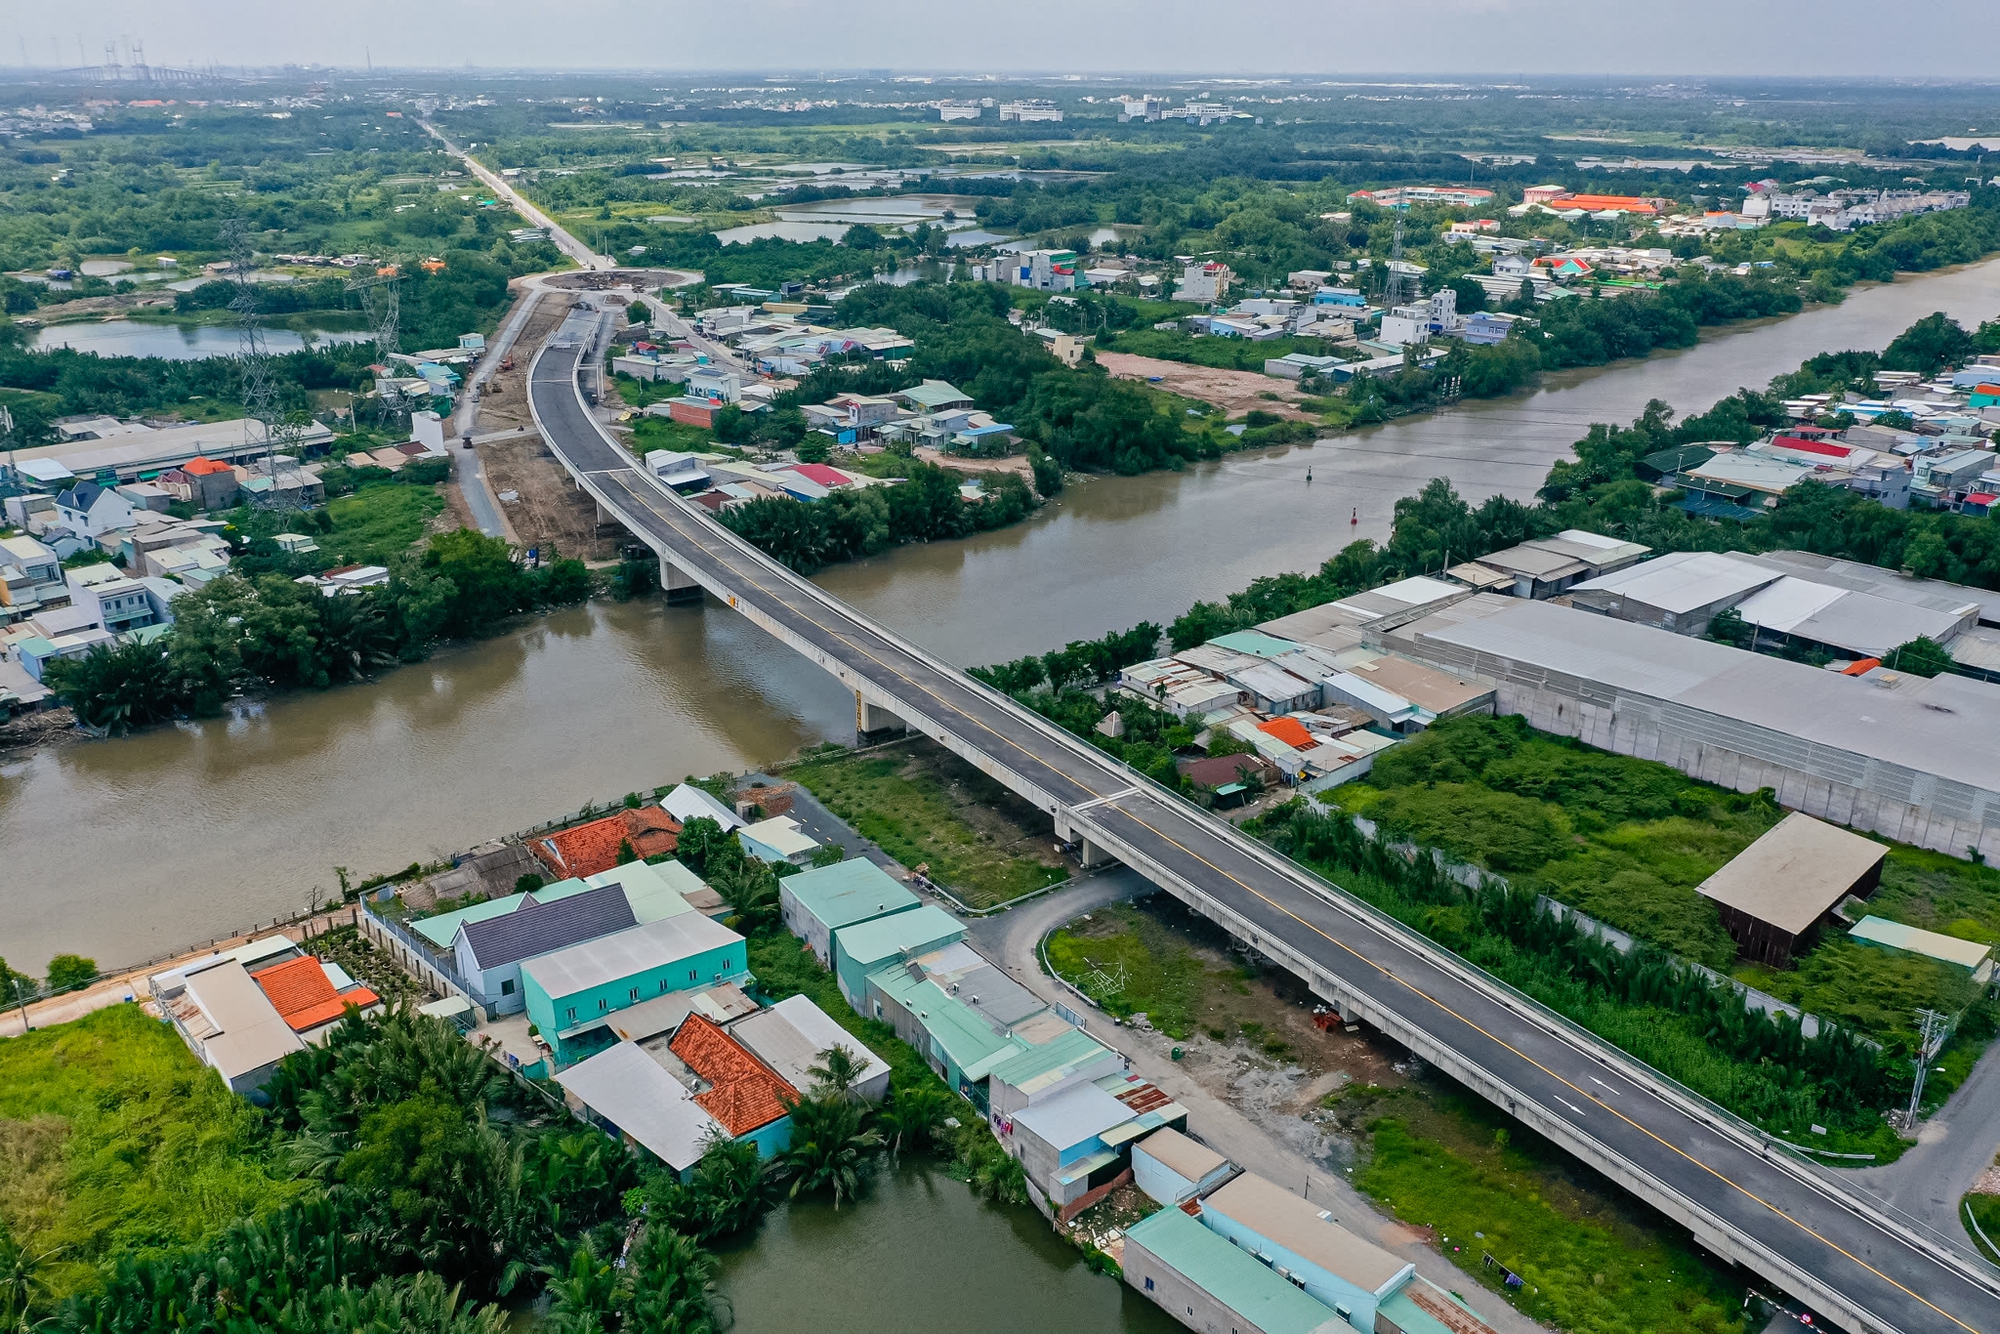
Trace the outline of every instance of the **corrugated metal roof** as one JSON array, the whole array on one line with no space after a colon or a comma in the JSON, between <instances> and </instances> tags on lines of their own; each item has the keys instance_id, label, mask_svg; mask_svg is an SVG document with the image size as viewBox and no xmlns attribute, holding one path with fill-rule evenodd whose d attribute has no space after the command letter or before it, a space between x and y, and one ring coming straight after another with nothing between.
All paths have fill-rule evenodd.
<instances>
[{"instance_id":1,"label":"corrugated metal roof","mask_svg":"<svg viewBox=\"0 0 2000 1334\"><path fill-rule=\"evenodd\" d=\"M1795 811L1791 813L1696 888L1701 894L1795 935L1802 933L1844 897L1887 854L1886 846Z\"/></svg>"},{"instance_id":2,"label":"corrugated metal roof","mask_svg":"<svg viewBox=\"0 0 2000 1334\"><path fill-rule=\"evenodd\" d=\"M831 930L917 906L921 900L871 861L858 856L827 867L805 870L782 881L783 890Z\"/></svg>"},{"instance_id":3,"label":"corrugated metal roof","mask_svg":"<svg viewBox=\"0 0 2000 1334\"><path fill-rule=\"evenodd\" d=\"M1849 931L1852 938L1924 955L1970 970L1977 970L1993 952L1992 945L1960 939L1870 915L1865 917Z\"/></svg>"},{"instance_id":4,"label":"corrugated metal roof","mask_svg":"<svg viewBox=\"0 0 2000 1334\"><path fill-rule=\"evenodd\" d=\"M1128 1243L1134 1243L1265 1334L1312 1334L1338 1319L1334 1312L1225 1239L1179 1209L1167 1207L1132 1226L1127 1232Z\"/></svg>"},{"instance_id":5,"label":"corrugated metal roof","mask_svg":"<svg viewBox=\"0 0 2000 1334\"><path fill-rule=\"evenodd\" d=\"M1110 1050L1081 1030L1072 1028L1056 1040L1021 1052L991 1067L988 1072L994 1079L1024 1089L1049 1074L1065 1075L1076 1069L1096 1062L1111 1054Z\"/></svg>"},{"instance_id":6,"label":"corrugated metal roof","mask_svg":"<svg viewBox=\"0 0 2000 1334\"><path fill-rule=\"evenodd\" d=\"M699 913L687 913L600 937L525 961L522 969L552 998L567 996L728 945L744 943L742 936Z\"/></svg>"},{"instance_id":7,"label":"corrugated metal roof","mask_svg":"<svg viewBox=\"0 0 2000 1334\"><path fill-rule=\"evenodd\" d=\"M841 928L834 933L835 944L843 954L865 968L908 951L923 951L964 937L964 927L950 914L932 904L925 904L907 911Z\"/></svg>"},{"instance_id":8,"label":"corrugated metal roof","mask_svg":"<svg viewBox=\"0 0 2000 1334\"><path fill-rule=\"evenodd\" d=\"M719 1123L694 1101L689 1090L634 1042L624 1041L554 1075L556 1081L594 1111L677 1171L690 1167L702 1156L708 1135L721 1129Z\"/></svg>"},{"instance_id":9,"label":"corrugated metal roof","mask_svg":"<svg viewBox=\"0 0 2000 1334\"><path fill-rule=\"evenodd\" d=\"M636 919L622 886L608 885L547 902L525 901L516 911L487 919L462 923L460 928L480 969L489 969L555 951L636 925Z\"/></svg>"},{"instance_id":10,"label":"corrugated metal roof","mask_svg":"<svg viewBox=\"0 0 2000 1334\"><path fill-rule=\"evenodd\" d=\"M1156 1131L1135 1147L1135 1152L1144 1152L1191 1183L1199 1183L1211 1173L1229 1164L1229 1159L1172 1128L1164 1128Z\"/></svg>"},{"instance_id":11,"label":"corrugated metal roof","mask_svg":"<svg viewBox=\"0 0 2000 1334\"><path fill-rule=\"evenodd\" d=\"M1025 1127L1059 1152L1092 1139L1136 1116L1131 1108L1093 1083L1086 1083L1066 1090L1016 1113L1013 1117L1017 1132Z\"/></svg>"},{"instance_id":12,"label":"corrugated metal roof","mask_svg":"<svg viewBox=\"0 0 2000 1334\"><path fill-rule=\"evenodd\" d=\"M1265 1239L1367 1291L1377 1292L1408 1267L1410 1263L1329 1220L1317 1206L1260 1176L1244 1172L1204 1199L1203 1210L1218 1213Z\"/></svg>"},{"instance_id":13,"label":"corrugated metal roof","mask_svg":"<svg viewBox=\"0 0 2000 1334\"><path fill-rule=\"evenodd\" d=\"M1604 591L1678 616L1764 587L1777 581L1778 573L1731 554L1703 552L1672 553L1573 585L1572 595Z\"/></svg>"}]
</instances>

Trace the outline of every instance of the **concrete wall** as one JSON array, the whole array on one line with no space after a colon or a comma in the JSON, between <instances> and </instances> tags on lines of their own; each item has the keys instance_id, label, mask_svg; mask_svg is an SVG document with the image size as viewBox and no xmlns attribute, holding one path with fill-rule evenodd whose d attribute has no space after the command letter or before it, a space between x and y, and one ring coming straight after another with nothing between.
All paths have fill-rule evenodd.
<instances>
[{"instance_id":1,"label":"concrete wall","mask_svg":"<svg viewBox=\"0 0 2000 1334\"><path fill-rule=\"evenodd\" d=\"M1128 1238L1121 1267L1126 1281L1144 1296L1153 1301L1180 1323L1203 1334L1265 1334L1261 1329L1185 1278L1135 1241Z\"/></svg>"},{"instance_id":2,"label":"concrete wall","mask_svg":"<svg viewBox=\"0 0 2000 1334\"><path fill-rule=\"evenodd\" d=\"M1610 708L1541 687L1501 681L1495 706L1500 714L1520 713L1537 729L1577 738L1603 750L1671 765L1693 777L1745 793L1771 787L1779 804L1837 824L1879 833L1900 842L1961 856L1972 846L1991 858L2000 858L2000 827L1945 814L1936 803L1946 782L1915 774L1911 786L1917 800L1905 801L1793 768L1732 748L1728 737L1699 735L1703 715L1681 706L1620 696Z\"/></svg>"}]
</instances>

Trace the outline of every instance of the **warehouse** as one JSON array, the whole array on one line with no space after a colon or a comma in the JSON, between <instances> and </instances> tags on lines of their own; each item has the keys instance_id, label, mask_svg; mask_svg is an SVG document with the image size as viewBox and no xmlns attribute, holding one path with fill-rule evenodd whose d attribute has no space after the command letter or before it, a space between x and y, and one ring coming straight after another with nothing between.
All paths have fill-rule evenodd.
<instances>
[{"instance_id":1,"label":"warehouse","mask_svg":"<svg viewBox=\"0 0 2000 1334\"><path fill-rule=\"evenodd\" d=\"M1497 713L1524 715L1533 726L1611 751L1667 763L1705 781L1746 792L1771 787L1779 804L1828 820L1957 856L1975 847L1985 856L2000 856L2000 763L1986 739L2000 733L2000 687L1949 675L1929 680L1879 669L1852 677L1551 604L1482 594L1381 636L1383 647L1442 669L1495 682Z\"/></svg>"},{"instance_id":2,"label":"warehouse","mask_svg":"<svg viewBox=\"0 0 2000 1334\"><path fill-rule=\"evenodd\" d=\"M1878 887L1886 846L1794 811L1700 884L1696 891L1716 903L1720 919L1747 959L1782 967L1813 946L1833 910L1851 895L1864 900Z\"/></svg>"}]
</instances>

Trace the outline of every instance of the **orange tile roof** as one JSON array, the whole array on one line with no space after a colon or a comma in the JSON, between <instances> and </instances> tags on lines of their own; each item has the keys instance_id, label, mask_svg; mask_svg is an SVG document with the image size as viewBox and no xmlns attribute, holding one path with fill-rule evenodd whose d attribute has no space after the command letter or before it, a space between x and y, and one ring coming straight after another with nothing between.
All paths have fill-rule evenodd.
<instances>
[{"instance_id":1,"label":"orange tile roof","mask_svg":"<svg viewBox=\"0 0 2000 1334\"><path fill-rule=\"evenodd\" d=\"M783 1079L706 1017L691 1013L671 1040L670 1050L712 1087L693 1099L733 1136L742 1136L787 1115L795 1093Z\"/></svg>"},{"instance_id":2,"label":"orange tile roof","mask_svg":"<svg viewBox=\"0 0 2000 1334\"><path fill-rule=\"evenodd\" d=\"M181 472L197 476L234 471L231 465L201 456L198 456L181 466Z\"/></svg>"},{"instance_id":3,"label":"orange tile roof","mask_svg":"<svg viewBox=\"0 0 2000 1334\"><path fill-rule=\"evenodd\" d=\"M306 1031L339 1018L348 1003L364 1008L376 1003L380 997L364 986L343 994L337 993L317 957L306 956L262 970L251 976L293 1031Z\"/></svg>"},{"instance_id":4,"label":"orange tile roof","mask_svg":"<svg viewBox=\"0 0 2000 1334\"><path fill-rule=\"evenodd\" d=\"M1271 719L1257 724L1257 729L1297 749L1308 749L1316 744L1308 730L1296 719L1286 716Z\"/></svg>"},{"instance_id":5,"label":"orange tile roof","mask_svg":"<svg viewBox=\"0 0 2000 1334\"><path fill-rule=\"evenodd\" d=\"M633 810L624 810L607 817L531 841L530 848L534 855L562 877L587 877L618 866L620 844L627 841L640 859L675 852L680 825L656 805Z\"/></svg>"}]
</instances>

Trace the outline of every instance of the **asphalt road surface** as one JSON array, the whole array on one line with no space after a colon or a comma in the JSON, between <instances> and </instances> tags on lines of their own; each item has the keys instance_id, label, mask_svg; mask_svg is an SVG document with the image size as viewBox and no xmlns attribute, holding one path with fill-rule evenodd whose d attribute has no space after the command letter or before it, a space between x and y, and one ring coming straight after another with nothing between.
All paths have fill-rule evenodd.
<instances>
[{"instance_id":1,"label":"asphalt road surface","mask_svg":"<svg viewBox=\"0 0 2000 1334\"><path fill-rule=\"evenodd\" d=\"M952 733L1098 827L1104 838L1190 882L1270 940L1280 941L1443 1048L1456 1052L1517 1096L1686 1202L1751 1255L1771 1282L1797 1288L1786 1267L1841 1296L1866 1329L2000 1332L2000 1290L1967 1262L1956 1262L1787 1159L1768 1157L1692 1104L1669 1098L1625 1074L1625 1061L1580 1033L1554 1024L1397 928L1314 886L1310 878L1250 845L1228 827L1148 786L1103 753L1065 736L960 672L940 666L797 579L644 474L594 423L573 388L588 326L570 323L551 340L531 372L529 389L545 438L564 463L632 527L708 588L756 610L903 704L907 722Z\"/></svg>"}]
</instances>

